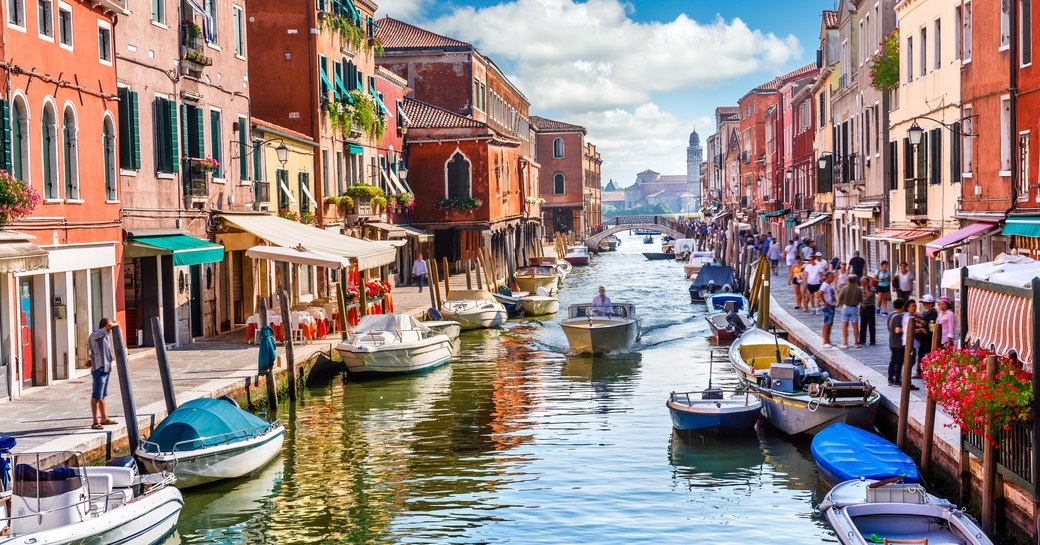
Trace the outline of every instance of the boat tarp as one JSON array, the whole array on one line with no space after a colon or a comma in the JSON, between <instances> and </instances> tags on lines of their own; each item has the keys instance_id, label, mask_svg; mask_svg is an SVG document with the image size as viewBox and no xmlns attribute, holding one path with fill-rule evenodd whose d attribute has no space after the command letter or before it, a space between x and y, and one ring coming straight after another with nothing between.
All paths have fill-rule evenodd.
<instances>
[{"instance_id":1,"label":"boat tarp","mask_svg":"<svg viewBox=\"0 0 1040 545\"><path fill-rule=\"evenodd\" d=\"M691 253L695 251L697 246L697 239L676 239L673 244L674 253L678 254L683 253Z\"/></svg>"},{"instance_id":2,"label":"boat tarp","mask_svg":"<svg viewBox=\"0 0 1040 545\"><path fill-rule=\"evenodd\" d=\"M737 294L716 294L709 297L709 305L716 310L725 310L725 303L732 302L736 305L736 310L740 311L742 310L746 311L745 304L745 299L743 295Z\"/></svg>"},{"instance_id":3,"label":"boat tarp","mask_svg":"<svg viewBox=\"0 0 1040 545\"><path fill-rule=\"evenodd\" d=\"M445 300L458 301L466 300L487 301L493 301L494 299L491 293L484 290L452 290L445 296Z\"/></svg>"},{"instance_id":4,"label":"boat tarp","mask_svg":"<svg viewBox=\"0 0 1040 545\"><path fill-rule=\"evenodd\" d=\"M361 318L353 333L357 334L370 332L387 331L397 332L401 331L430 330L411 316L404 314L386 314L382 315L367 315Z\"/></svg>"},{"instance_id":5,"label":"boat tarp","mask_svg":"<svg viewBox=\"0 0 1040 545\"><path fill-rule=\"evenodd\" d=\"M919 481L918 469L911 458L900 450L896 445L873 433L842 423L835 423L818 433L812 441L811 450L816 462L825 472L835 476L841 481L858 479L862 478L880 480L898 476L905 476L905 482L914 483Z\"/></svg>"},{"instance_id":6,"label":"boat tarp","mask_svg":"<svg viewBox=\"0 0 1040 545\"><path fill-rule=\"evenodd\" d=\"M712 281L718 286L724 286L728 284L731 288L736 289L737 285L735 274L732 268L726 265L714 264L705 264L701 268L697 276L692 285L692 289L699 289L707 285Z\"/></svg>"},{"instance_id":7,"label":"boat tarp","mask_svg":"<svg viewBox=\"0 0 1040 545\"><path fill-rule=\"evenodd\" d=\"M267 422L227 401L220 399L200 398L184 403L162 421L149 436L148 441L155 444L161 452L173 452L176 446L177 452L198 450L207 447L246 440L260 435L270 426Z\"/></svg>"}]
</instances>

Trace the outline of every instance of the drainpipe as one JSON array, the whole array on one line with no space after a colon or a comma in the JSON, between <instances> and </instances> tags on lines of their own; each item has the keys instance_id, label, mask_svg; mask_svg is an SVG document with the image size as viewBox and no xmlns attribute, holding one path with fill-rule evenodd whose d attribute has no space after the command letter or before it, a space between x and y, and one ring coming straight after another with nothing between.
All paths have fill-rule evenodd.
<instances>
[{"instance_id":1,"label":"drainpipe","mask_svg":"<svg viewBox=\"0 0 1040 545\"><path fill-rule=\"evenodd\" d=\"M1011 205L1004 213L1005 218L1017 208L1019 188L1018 184L1021 174L1018 170L1021 151L1018 147L1017 99L1018 89L1018 57L1019 53L1018 40L1018 1L1010 0L1009 5L1009 28L1010 32L1009 69L1010 120L1009 125L1009 143L1011 147L1010 151L1012 156L1011 175Z\"/></svg>"}]
</instances>

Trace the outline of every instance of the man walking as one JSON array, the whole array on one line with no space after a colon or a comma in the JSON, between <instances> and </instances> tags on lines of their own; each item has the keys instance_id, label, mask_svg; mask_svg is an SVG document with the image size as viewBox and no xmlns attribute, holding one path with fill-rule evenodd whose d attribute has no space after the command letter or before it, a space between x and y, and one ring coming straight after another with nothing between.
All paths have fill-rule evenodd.
<instances>
[{"instance_id":1,"label":"man walking","mask_svg":"<svg viewBox=\"0 0 1040 545\"><path fill-rule=\"evenodd\" d=\"M422 292L424 281L428 272L427 264L422 253L418 253L416 259L413 264L412 271L412 275L419 287L419 293Z\"/></svg>"},{"instance_id":2,"label":"man walking","mask_svg":"<svg viewBox=\"0 0 1040 545\"><path fill-rule=\"evenodd\" d=\"M822 335L824 348L831 348L832 346L830 339L831 331L834 320L836 300L834 285L834 272L827 272L823 283L819 289L822 305L821 312L823 316L823 324Z\"/></svg>"},{"instance_id":3,"label":"man walking","mask_svg":"<svg viewBox=\"0 0 1040 545\"><path fill-rule=\"evenodd\" d=\"M860 306L859 314L860 318L858 343L861 347L867 343L869 333L869 344L872 346L876 344L876 302L877 296L872 280L868 277L863 277L860 282L861 288L863 295L863 301Z\"/></svg>"},{"instance_id":4,"label":"man walking","mask_svg":"<svg viewBox=\"0 0 1040 545\"><path fill-rule=\"evenodd\" d=\"M848 349L849 327L852 324L854 348L858 348L862 347L859 341L860 335L859 323L860 317L860 307L863 301L863 291L860 287L857 275L849 275L847 282L842 288L838 296L838 304L841 309L841 313L843 344L842 349Z\"/></svg>"},{"instance_id":5,"label":"man walking","mask_svg":"<svg viewBox=\"0 0 1040 545\"><path fill-rule=\"evenodd\" d=\"M771 267L773 276L778 275L778 270L780 259L782 255L781 248L777 240L773 239L770 243L766 253Z\"/></svg>"},{"instance_id":6,"label":"man walking","mask_svg":"<svg viewBox=\"0 0 1040 545\"><path fill-rule=\"evenodd\" d=\"M901 298L897 298L892 303L893 310L887 319L887 327L889 335L889 344L891 352L891 357L888 369L888 385L893 386L900 385L902 374L902 368L905 355L902 311L905 301Z\"/></svg>"},{"instance_id":7,"label":"man walking","mask_svg":"<svg viewBox=\"0 0 1040 545\"><path fill-rule=\"evenodd\" d=\"M866 261L861 255L859 250L855 250L853 253L853 257L849 260L848 265L851 271L851 273L859 278L863 278L866 270Z\"/></svg>"},{"instance_id":8,"label":"man walking","mask_svg":"<svg viewBox=\"0 0 1040 545\"><path fill-rule=\"evenodd\" d=\"M820 305L817 295L821 288L825 266L822 260L822 256L817 252L815 256L815 261L810 261L806 268L806 288L808 292L808 303L807 308L809 308L812 314L818 314Z\"/></svg>"},{"instance_id":9,"label":"man walking","mask_svg":"<svg viewBox=\"0 0 1040 545\"><path fill-rule=\"evenodd\" d=\"M926 294L919 299L923 309L920 313L923 330L915 334L918 343L918 347L916 361L917 365L915 370L914 377L919 379L921 372L921 367L920 363L931 350L932 346L935 325L939 317L939 313L935 306L935 298L930 294Z\"/></svg>"},{"instance_id":10,"label":"man walking","mask_svg":"<svg viewBox=\"0 0 1040 545\"><path fill-rule=\"evenodd\" d=\"M102 318L99 323L98 329L89 335L88 342L88 348L91 364L92 386L91 402L92 422L92 429L99 430L106 425L114 425L118 423L108 418L106 408L106 399L112 363L114 361L111 331L118 324L106 318Z\"/></svg>"}]
</instances>

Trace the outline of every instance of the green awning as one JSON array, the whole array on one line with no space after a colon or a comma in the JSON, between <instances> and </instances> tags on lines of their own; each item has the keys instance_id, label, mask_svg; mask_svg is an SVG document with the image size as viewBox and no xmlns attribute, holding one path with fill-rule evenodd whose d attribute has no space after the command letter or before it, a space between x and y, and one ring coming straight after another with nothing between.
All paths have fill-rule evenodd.
<instances>
[{"instance_id":1,"label":"green awning","mask_svg":"<svg viewBox=\"0 0 1040 545\"><path fill-rule=\"evenodd\" d=\"M159 254L173 254L173 264L177 266L194 265L222 261L224 257L224 246L186 235L165 235L161 236L133 237L129 240L129 244L150 249Z\"/></svg>"},{"instance_id":2,"label":"green awning","mask_svg":"<svg viewBox=\"0 0 1040 545\"><path fill-rule=\"evenodd\" d=\"M777 211L769 212L765 213L760 216L760 219L764 220L768 218L782 215L788 213L790 209L782 209Z\"/></svg>"},{"instance_id":3,"label":"green awning","mask_svg":"<svg viewBox=\"0 0 1040 545\"><path fill-rule=\"evenodd\" d=\"M785 225L787 226L791 226L797 223L797 218L793 217L792 217L785 220Z\"/></svg>"},{"instance_id":4,"label":"green awning","mask_svg":"<svg viewBox=\"0 0 1040 545\"><path fill-rule=\"evenodd\" d=\"M1004 235L1013 235L1031 237L1040 237L1040 216L1009 216L1006 220L1002 233Z\"/></svg>"},{"instance_id":5,"label":"green awning","mask_svg":"<svg viewBox=\"0 0 1040 545\"><path fill-rule=\"evenodd\" d=\"M364 149L362 146L355 144L348 144L348 150L350 154L356 154L360 155L364 153Z\"/></svg>"}]
</instances>

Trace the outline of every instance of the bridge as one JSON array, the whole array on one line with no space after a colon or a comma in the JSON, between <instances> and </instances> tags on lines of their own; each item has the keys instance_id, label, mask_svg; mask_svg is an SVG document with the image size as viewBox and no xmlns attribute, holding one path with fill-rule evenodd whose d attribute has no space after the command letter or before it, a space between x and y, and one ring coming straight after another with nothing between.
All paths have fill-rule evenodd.
<instances>
[{"instance_id":1,"label":"bridge","mask_svg":"<svg viewBox=\"0 0 1040 545\"><path fill-rule=\"evenodd\" d=\"M678 230L677 220L658 215L641 215L639 216L631 216L617 217L603 223L603 225L608 228L587 239L585 244L591 249L598 248L599 243L606 237L617 232L639 229L655 230L678 239L685 238L685 233Z\"/></svg>"}]
</instances>

